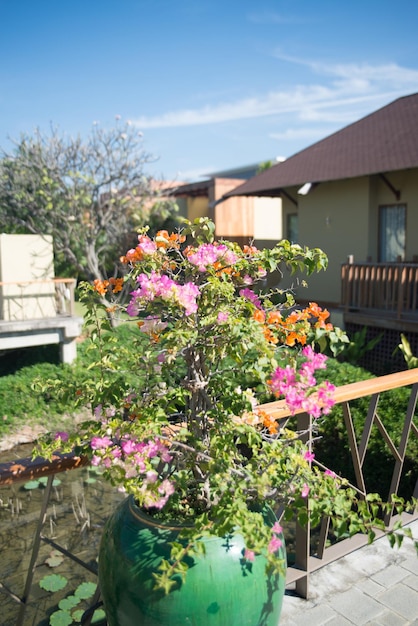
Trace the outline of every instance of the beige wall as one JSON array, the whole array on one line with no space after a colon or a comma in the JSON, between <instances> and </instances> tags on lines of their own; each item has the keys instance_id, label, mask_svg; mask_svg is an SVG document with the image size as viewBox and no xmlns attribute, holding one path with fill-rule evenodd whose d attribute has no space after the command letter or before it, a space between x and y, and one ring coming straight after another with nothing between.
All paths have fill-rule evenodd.
<instances>
[{"instance_id":1,"label":"beige wall","mask_svg":"<svg viewBox=\"0 0 418 626\"><path fill-rule=\"evenodd\" d=\"M56 315L55 298L55 286L50 283L40 283L24 284L28 281L40 281L54 278L52 237L48 236L28 235L16 235L0 234L0 281L4 283L15 283L0 285L0 319L7 320L21 320L42 318Z\"/></svg>"},{"instance_id":2,"label":"beige wall","mask_svg":"<svg viewBox=\"0 0 418 626\"><path fill-rule=\"evenodd\" d=\"M198 197L194 198L188 198L187 202L188 210L188 216L187 216L190 221L194 221L195 219L208 216L208 199L204 197Z\"/></svg>"},{"instance_id":3,"label":"beige wall","mask_svg":"<svg viewBox=\"0 0 418 626\"><path fill-rule=\"evenodd\" d=\"M316 274L309 277L308 288L304 290L304 298L317 300L325 302L340 302L340 288L341 264L346 262L349 255L353 255L355 259L365 261L368 253L369 197L369 186L367 177L358 179L320 184L305 196L299 196L299 229L300 243L312 247L319 247L327 254L329 262L328 268L325 273Z\"/></svg>"}]
</instances>

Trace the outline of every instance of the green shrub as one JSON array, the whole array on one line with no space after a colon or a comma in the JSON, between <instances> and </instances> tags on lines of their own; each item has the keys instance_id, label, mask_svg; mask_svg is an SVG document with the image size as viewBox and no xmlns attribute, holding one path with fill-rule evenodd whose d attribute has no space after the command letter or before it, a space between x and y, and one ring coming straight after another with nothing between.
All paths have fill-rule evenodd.
<instances>
[{"instance_id":1,"label":"green shrub","mask_svg":"<svg viewBox=\"0 0 418 626\"><path fill-rule=\"evenodd\" d=\"M94 386L99 378L99 372L92 364L99 359L97 348L89 342L78 344L77 360L72 366L43 363L22 368L13 375L0 377L0 436L29 422L51 423L52 418L76 413L83 403L83 397L78 397L79 390ZM109 367L107 373L110 394L116 377L122 377L127 388L141 376L146 370L142 346L142 334L138 333L136 324L126 323L116 328L116 335L110 334L107 348L109 355ZM341 405L337 406L323 421L321 428L321 438L316 445L316 455L318 460L355 483L355 478ZM394 465L394 460L376 426L373 426L364 466L367 490L387 494ZM399 445L404 419L409 398L409 388L400 388L383 393L377 412L395 443ZM339 386L374 377L370 372L346 362L341 362L330 358L321 376ZM401 484L401 494L407 496L412 493L418 469L418 439L410 437ZM361 434L370 399L370 397L359 399L350 403L357 441L361 439ZM111 369L114 362L125 362L125 368ZM173 376L179 378L179 374L173 371ZM245 385L249 381L241 381Z\"/></svg>"}]
</instances>

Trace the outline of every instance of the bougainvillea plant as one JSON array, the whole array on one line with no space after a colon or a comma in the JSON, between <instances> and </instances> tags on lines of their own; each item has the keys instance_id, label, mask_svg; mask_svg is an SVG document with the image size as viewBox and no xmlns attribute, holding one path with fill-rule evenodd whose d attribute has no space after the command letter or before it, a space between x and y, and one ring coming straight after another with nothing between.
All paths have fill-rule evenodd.
<instances>
[{"instance_id":1,"label":"bougainvillea plant","mask_svg":"<svg viewBox=\"0 0 418 626\"><path fill-rule=\"evenodd\" d=\"M41 444L44 455L59 448L87 455L112 483L133 496L140 507L163 520L188 521L184 531L186 547L173 546L172 561L163 562L155 583L168 592L176 573L184 573L184 555L192 553L200 536L211 534L222 536L232 532L242 533L246 547L243 558L250 563L259 552L265 555L271 568L283 569L279 521L272 526L263 519L262 508L266 505L300 521L317 523L323 515L330 515L337 535L362 530L373 536L374 517L369 502L359 500L356 492L332 473L314 464L313 439L319 425L333 405L333 387L327 381L317 385L316 371L326 367L326 357L319 351L325 344L333 350L343 336L328 322L329 313L313 303L304 309L297 308L290 292L265 288L280 278L280 267L309 274L326 268L327 260L322 250L303 248L283 240L272 249L259 250L251 245L241 247L235 242L214 240L214 223L200 218L172 235L162 230L152 239L143 230L138 237L138 245L121 258L126 270L124 277L84 286L90 344L98 356L84 389L76 390L81 402L91 405L92 419L80 425L74 435L60 433ZM300 433L292 427L292 421L276 420L261 403L277 398L284 398L289 414L308 413L312 426ZM108 315L133 328L131 349L119 350ZM120 291L130 285L125 306L118 304ZM108 297L109 305L101 311L103 296Z\"/></svg>"}]
</instances>

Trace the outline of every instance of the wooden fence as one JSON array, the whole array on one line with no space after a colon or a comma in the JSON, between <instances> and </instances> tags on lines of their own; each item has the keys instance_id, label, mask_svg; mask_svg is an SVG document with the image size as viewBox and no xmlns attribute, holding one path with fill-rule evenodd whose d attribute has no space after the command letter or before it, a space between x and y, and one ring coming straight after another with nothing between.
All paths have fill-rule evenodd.
<instances>
[{"instance_id":1,"label":"wooden fence","mask_svg":"<svg viewBox=\"0 0 418 626\"><path fill-rule=\"evenodd\" d=\"M418 316L418 263L347 263L342 265L341 282L342 289L341 298L341 303L346 311L353 310L357 311L376 310L394 315L398 319L403 319L412 316Z\"/></svg>"}]
</instances>

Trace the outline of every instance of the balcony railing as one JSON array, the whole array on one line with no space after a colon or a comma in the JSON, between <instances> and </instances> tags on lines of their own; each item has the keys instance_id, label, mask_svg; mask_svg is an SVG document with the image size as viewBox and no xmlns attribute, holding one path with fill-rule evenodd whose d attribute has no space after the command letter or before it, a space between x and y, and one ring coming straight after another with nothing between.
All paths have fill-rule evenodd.
<instances>
[{"instance_id":1,"label":"balcony railing","mask_svg":"<svg viewBox=\"0 0 418 626\"><path fill-rule=\"evenodd\" d=\"M400 320L410 318L418 317L418 264L414 263L347 263L342 265L341 282L342 289L341 298L341 303L346 311L378 311Z\"/></svg>"},{"instance_id":2,"label":"balcony railing","mask_svg":"<svg viewBox=\"0 0 418 626\"><path fill-rule=\"evenodd\" d=\"M9 282L0 282L0 320L9 321L18 321L49 318L59 316L75 316L74 301L74 296L76 280L68 278L51 279Z\"/></svg>"},{"instance_id":3,"label":"balcony railing","mask_svg":"<svg viewBox=\"0 0 418 626\"><path fill-rule=\"evenodd\" d=\"M349 444L356 480L354 487L362 498L367 496L367 482L363 469L372 427L376 426L394 459L394 468L389 493L397 495L408 443L411 435L418 436L418 429L413 420L418 396L418 368L338 387L336 391L336 403L342 406L347 439ZM29 598L41 540L46 541L71 558L78 559L46 537L43 533L53 476L61 472L78 468L86 460L66 455L65 457L56 457L53 461L22 459L0 464L0 485L9 485L42 476L49 477L34 538L32 554L26 576L24 594L20 597L0 581L0 590L12 597L19 604L17 626L23 624L25 611ZM322 524L318 547L315 554L311 554L310 527L296 527L295 564L288 568L287 584L295 584L297 593L306 598L309 592L309 577L310 573L342 557L367 543L367 537L360 534L327 547L329 520L325 519ZM399 446L394 443L378 414L377 408L380 396L390 390L410 386L409 400L403 416L399 414L399 421L403 423ZM350 401L370 396L368 412L364 417L363 431L358 441L356 435L351 414ZM263 408L280 421L289 419L289 413L283 400L263 405ZM297 417L299 430L304 431L309 427L309 416L301 412ZM415 511L402 516L402 523L410 523L418 519L418 513ZM399 516L389 515L385 520L386 529L390 529ZM414 491L410 496L418 497L418 479ZM313 462L323 469L334 469L325 467L315 460ZM378 538L384 531L375 531Z\"/></svg>"}]
</instances>

